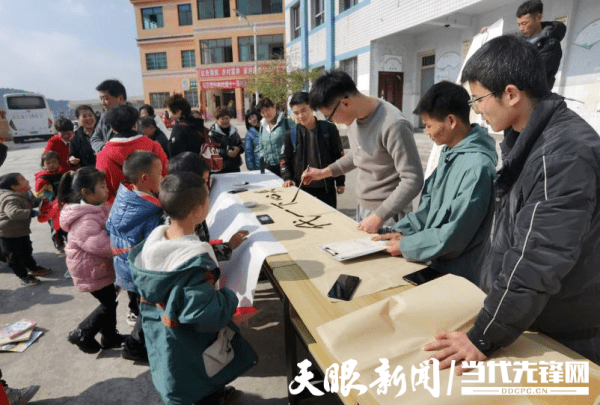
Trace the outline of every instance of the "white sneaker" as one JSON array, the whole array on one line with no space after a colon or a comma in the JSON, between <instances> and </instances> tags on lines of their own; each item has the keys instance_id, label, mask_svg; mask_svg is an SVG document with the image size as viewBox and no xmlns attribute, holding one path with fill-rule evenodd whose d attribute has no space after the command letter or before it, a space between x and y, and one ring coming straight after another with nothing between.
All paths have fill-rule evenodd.
<instances>
[{"instance_id":1,"label":"white sneaker","mask_svg":"<svg viewBox=\"0 0 600 405\"><path fill-rule=\"evenodd\" d=\"M137 320L137 315L131 312L129 312L126 318L126 323L130 326L134 326Z\"/></svg>"},{"instance_id":2,"label":"white sneaker","mask_svg":"<svg viewBox=\"0 0 600 405\"><path fill-rule=\"evenodd\" d=\"M34 385L21 389L16 389L8 387L5 390L8 400L9 405L24 405L28 403L38 391L41 387L38 385Z\"/></svg>"}]
</instances>

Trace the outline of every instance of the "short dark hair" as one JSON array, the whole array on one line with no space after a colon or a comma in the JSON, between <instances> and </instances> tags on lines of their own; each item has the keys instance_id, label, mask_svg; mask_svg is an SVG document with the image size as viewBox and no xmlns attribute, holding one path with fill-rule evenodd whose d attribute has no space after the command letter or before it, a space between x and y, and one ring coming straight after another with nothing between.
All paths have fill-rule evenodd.
<instances>
[{"instance_id":1,"label":"short dark hair","mask_svg":"<svg viewBox=\"0 0 600 405\"><path fill-rule=\"evenodd\" d=\"M519 18L530 13L532 16L543 13L543 5L542 1L538 0L528 0L521 4L518 8L516 13L516 17Z\"/></svg>"},{"instance_id":2,"label":"short dark hair","mask_svg":"<svg viewBox=\"0 0 600 405\"><path fill-rule=\"evenodd\" d=\"M85 111L88 111L95 115L95 114L91 106L87 105L80 105L78 106L77 106L75 111L76 117L77 118L79 118L81 114Z\"/></svg>"},{"instance_id":3,"label":"short dark hair","mask_svg":"<svg viewBox=\"0 0 600 405\"><path fill-rule=\"evenodd\" d=\"M544 64L540 54L536 47L523 38L512 35L504 35L492 39L485 43L467 62L462 73L461 82L478 82L493 93L496 98L500 98L506 87L511 84L528 94L530 98L538 99L548 94L549 91Z\"/></svg>"},{"instance_id":4,"label":"short dark hair","mask_svg":"<svg viewBox=\"0 0 600 405\"><path fill-rule=\"evenodd\" d=\"M197 153L188 151L179 154L172 158L169 163L168 172L170 174L184 172L189 172L194 173L201 176L206 172L210 172L210 168L204 159L200 157Z\"/></svg>"},{"instance_id":5,"label":"short dark hair","mask_svg":"<svg viewBox=\"0 0 600 405\"><path fill-rule=\"evenodd\" d=\"M115 79L110 79L102 81L96 88L96 91L100 91L107 92L110 96L115 97L122 96L124 101L127 100L127 96L125 88L121 82Z\"/></svg>"},{"instance_id":6,"label":"short dark hair","mask_svg":"<svg viewBox=\"0 0 600 405\"><path fill-rule=\"evenodd\" d=\"M171 96L165 100L164 105L167 108L172 112L181 111L181 116L187 116L191 114L191 107L189 103L186 99L182 94L175 93Z\"/></svg>"},{"instance_id":7,"label":"short dark hair","mask_svg":"<svg viewBox=\"0 0 600 405\"><path fill-rule=\"evenodd\" d=\"M314 110L317 110L323 107L327 108L332 106L335 100L358 94L357 88L353 80L347 73L340 70L333 70L323 74L315 79L309 94L310 107Z\"/></svg>"},{"instance_id":8,"label":"short dark hair","mask_svg":"<svg viewBox=\"0 0 600 405\"><path fill-rule=\"evenodd\" d=\"M309 94L306 92L297 92L293 94L289 103L290 108L297 105L305 104L310 105L309 102Z\"/></svg>"},{"instance_id":9,"label":"short dark hair","mask_svg":"<svg viewBox=\"0 0 600 405\"><path fill-rule=\"evenodd\" d=\"M54 151L47 151L41 155L41 167L44 167L46 161L52 160L56 160L60 162L60 157L58 153Z\"/></svg>"},{"instance_id":10,"label":"short dark hair","mask_svg":"<svg viewBox=\"0 0 600 405\"><path fill-rule=\"evenodd\" d=\"M275 107L275 105L271 99L267 97L264 97L263 99L262 97L258 103L257 108L260 112L263 108L265 108Z\"/></svg>"},{"instance_id":11,"label":"short dark hair","mask_svg":"<svg viewBox=\"0 0 600 405\"><path fill-rule=\"evenodd\" d=\"M73 122L70 120L64 117L60 117L54 122L54 126L56 130L56 131L60 132L69 131L73 131L74 127Z\"/></svg>"},{"instance_id":12,"label":"short dark hair","mask_svg":"<svg viewBox=\"0 0 600 405\"><path fill-rule=\"evenodd\" d=\"M20 175L22 174L17 172L13 172L0 176L0 189L12 190L12 186L14 186L18 184L18 177L23 175Z\"/></svg>"},{"instance_id":13,"label":"short dark hair","mask_svg":"<svg viewBox=\"0 0 600 405\"><path fill-rule=\"evenodd\" d=\"M231 114L229 111L227 107L222 106L218 108L217 109L215 115L215 119L218 119L225 116L229 116L231 119Z\"/></svg>"},{"instance_id":14,"label":"short dark hair","mask_svg":"<svg viewBox=\"0 0 600 405\"><path fill-rule=\"evenodd\" d=\"M194 173L188 172L177 172L179 173L170 174L165 177L160 186L159 199L163 208L167 215L176 220L182 220L186 218L196 206L207 203L208 191L203 178Z\"/></svg>"},{"instance_id":15,"label":"short dark hair","mask_svg":"<svg viewBox=\"0 0 600 405\"><path fill-rule=\"evenodd\" d=\"M107 181L106 180L104 172L98 170L92 166L86 166L77 170L76 172L72 171L66 172L61 178L58 188L58 199L59 203L79 203L83 198L82 189L94 190L98 183Z\"/></svg>"},{"instance_id":16,"label":"short dark hair","mask_svg":"<svg viewBox=\"0 0 600 405\"><path fill-rule=\"evenodd\" d=\"M105 118L107 124L111 126L117 133L124 133L131 132L133 127L137 122L139 115L138 111L132 106L128 104L122 104L109 109Z\"/></svg>"},{"instance_id":17,"label":"short dark hair","mask_svg":"<svg viewBox=\"0 0 600 405\"><path fill-rule=\"evenodd\" d=\"M469 101L470 97L467 91L461 86L448 81L442 81L433 85L425 94L421 99L413 113L416 114L427 114L439 121L443 121L450 114L457 116L462 121L466 124L470 123L469 115L470 111Z\"/></svg>"},{"instance_id":18,"label":"short dark hair","mask_svg":"<svg viewBox=\"0 0 600 405\"><path fill-rule=\"evenodd\" d=\"M147 114L151 117L153 117L155 116L155 112L153 107L152 106L148 104L143 104L139 109L140 115L142 111L145 110L149 113Z\"/></svg>"},{"instance_id":19,"label":"short dark hair","mask_svg":"<svg viewBox=\"0 0 600 405\"><path fill-rule=\"evenodd\" d=\"M153 164L155 160L160 160L159 156L152 152L144 150L137 150L129 155L125 160L123 164L123 174L130 183L135 184L140 175L150 172Z\"/></svg>"},{"instance_id":20,"label":"short dark hair","mask_svg":"<svg viewBox=\"0 0 600 405\"><path fill-rule=\"evenodd\" d=\"M260 112L253 108L252 108L248 110L245 115L245 123L247 130L249 130L251 126L249 122L250 117L254 115L257 117L257 120L259 123L260 126L261 117Z\"/></svg>"},{"instance_id":21,"label":"short dark hair","mask_svg":"<svg viewBox=\"0 0 600 405\"><path fill-rule=\"evenodd\" d=\"M149 117L145 117L140 120L141 126L142 128L146 128L151 127L157 128L157 125L155 120L154 119L154 118Z\"/></svg>"}]
</instances>

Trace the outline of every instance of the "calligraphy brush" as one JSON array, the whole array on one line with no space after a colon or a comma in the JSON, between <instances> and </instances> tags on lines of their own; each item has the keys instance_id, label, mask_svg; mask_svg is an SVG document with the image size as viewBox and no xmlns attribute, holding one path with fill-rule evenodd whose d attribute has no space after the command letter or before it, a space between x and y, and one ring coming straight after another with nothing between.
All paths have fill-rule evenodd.
<instances>
[{"instance_id":1,"label":"calligraphy brush","mask_svg":"<svg viewBox=\"0 0 600 405\"><path fill-rule=\"evenodd\" d=\"M303 183L304 173L309 169L310 165L307 165L307 167L301 177L300 182L300 183L294 196L292 200L291 199L291 203L295 202L296 199L301 187Z\"/></svg>"}]
</instances>

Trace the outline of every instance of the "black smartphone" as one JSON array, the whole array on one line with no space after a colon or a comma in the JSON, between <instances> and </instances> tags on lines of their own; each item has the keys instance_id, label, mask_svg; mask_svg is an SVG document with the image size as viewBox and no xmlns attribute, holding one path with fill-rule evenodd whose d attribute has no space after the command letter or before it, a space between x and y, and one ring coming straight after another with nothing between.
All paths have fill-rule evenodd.
<instances>
[{"instance_id":1,"label":"black smartphone","mask_svg":"<svg viewBox=\"0 0 600 405\"><path fill-rule=\"evenodd\" d=\"M346 275L342 274L338 278L328 293L328 297L348 301L351 299L353 294L358 286L360 282L360 278L355 276Z\"/></svg>"},{"instance_id":2,"label":"black smartphone","mask_svg":"<svg viewBox=\"0 0 600 405\"><path fill-rule=\"evenodd\" d=\"M257 215L257 217L258 221L262 224L270 224L274 223L274 221L269 215L265 214L261 215Z\"/></svg>"},{"instance_id":3,"label":"black smartphone","mask_svg":"<svg viewBox=\"0 0 600 405\"><path fill-rule=\"evenodd\" d=\"M417 286L440 277L447 273L440 272L432 268L428 267L417 271L403 276L403 279L411 284Z\"/></svg>"},{"instance_id":4,"label":"black smartphone","mask_svg":"<svg viewBox=\"0 0 600 405\"><path fill-rule=\"evenodd\" d=\"M234 194L244 192L249 190L246 188L239 188L241 189L236 189L228 191L229 193Z\"/></svg>"}]
</instances>

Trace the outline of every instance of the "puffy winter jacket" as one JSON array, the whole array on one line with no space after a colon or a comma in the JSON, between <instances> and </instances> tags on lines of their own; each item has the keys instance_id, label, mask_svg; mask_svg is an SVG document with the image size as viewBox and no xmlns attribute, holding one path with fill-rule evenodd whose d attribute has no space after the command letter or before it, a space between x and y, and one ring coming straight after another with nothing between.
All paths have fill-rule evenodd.
<instances>
[{"instance_id":1,"label":"puffy winter jacket","mask_svg":"<svg viewBox=\"0 0 600 405\"><path fill-rule=\"evenodd\" d=\"M168 161L167 157L159 143L152 140L144 135L132 133L128 134L116 134L108 141L103 149L98 153L96 165L97 169L105 172L106 180L109 193L109 198L108 202L112 204L120 184L126 182L122 169L125 159L133 152L139 150L146 150L155 153L161 160L163 170L161 175L166 176L168 168Z\"/></svg>"},{"instance_id":2,"label":"puffy winter jacket","mask_svg":"<svg viewBox=\"0 0 600 405\"><path fill-rule=\"evenodd\" d=\"M33 204L31 199L21 193L12 190L0 189L0 237L7 238L16 238L26 236L31 233L30 227Z\"/></svg>"},{"instance_id":3,"label":"puffy winter jacket","mask_svg":"<svg viewBox=\"0 0 600 405\"><path fill-rule=\"evenodd\" d=\"M105 223L111 207L108 203L98 206L83 203L81 204L67 204L61 209L60 220L62 229L70 233L65 250L67 266L77 289L83 292L91 292L99 290L115 282L115 275L109 237L105 228Z\"/></svg>"},{"instance_id":4,"label":"puffy winter jacket","mask_svg":"<svg viewBox=\"0 0 600 405\"><path fill-rule=\"evenodd\" d=\"M260 162L259 139L259 134L256 128L250 127L247 132L245 136L245 153L246 165L248 170L260 170Z\"/></svg>"},{"instance_id":5,"label":"puffy winter jacket","mask_svg":"<svg viewBox=\"0 0 600 405\"><path fill-rule=\"evenodd\" d=\"M268 128L268 124L265 119L261 119L261 127L259 133L259 155L264 158L265 164L271 166L279 166L283 142L286 132L290 132L295 129L295 123L290 118L284 118L284 114L280 113L274 127L270 131Z\"/></svg>"},{"instance_id":6,"label":"puffy winter jacket","mask_svg":"<svg viewBox=\"0 0 600 405\"><path fill-rule=\"evenodd\" d=\"M190 151L199 154L205 140L203 134L208 132L204 126L204 120L195 118L190 116L186 116L179 119L172 129L169 144L170 157L173 158L183 152Z\"/></svg>"},{"instance_id":7,"label":"puffy winter jacket","mask_svg":"<svg viewBox=\"0 0 600 405\"><path fill-rule=\"evenodd\" d=\"M503 165L496 183L496 206L490 244L482 265L481 286L488 295L472 329L468 333L470 340L486 355L510 344L526 329L540 331L551 336L582 336L585 331L600 327L600 142L599 134L580 117L568 108L562 98L554 93L540 100L522 133L508 130L502 145Z\"/></svg>"},{"instance_id":8,"label":"puffy winter jacket","mask_svg":"<svg viewBox=\"0 0 600 405\"><path fill-rule=\"evenodd\" d=\"M215 123L210 127L210 135L214 141L219 144L219 153L222 158L223 156L223 168L220 173L239 172L242 164L242 160L241 156L244 151L244 146L236 127L232 125L227 129L227 133ZM240 147L240 152L234 159L228 156L229 147Z\"/></svg>"},{"instance_id":9,"label":"puffy winter jacket","mask_svg":"<svg viewBox=\"0 0 600 405\"><path fill-rule=\"evenodd\" d=\"M543 59L546 71L548 84L550 89L553 87L555 80L555 76L558 70L562 56L562 49L560 43L565 36L566 32L566 25L559 21L554 21L550 22L542 22L542 33L531 41L538 49Z\"/></svg>"},{"instance_id":10,"label":"puffy winter jacket","mask_svg":"<svg viewBox=\"0 0 600 405\"><path fill-rule=\"evenodd\" d=\"M466 137L451 149L444 147L441 153L438 166L425 183L421 202L416 212L410 212L396 224L395 230L404 234L399 246L403 256L409 260L432 261L431 267L441 271L462 276L477 284L478 262L489 234L493 209L493 183L496 177L495 168L497 157L494 139L488 135L488 131L474 124Z\"/></svg>"},{"instance_id":11,"label":"puffy winter jacket","mask_svg":"<svg viewBox=\"0 0 600 405\"><path fill-rule=\"evenodd\" d=\"M107 221L106 226L110 239L112 252L114 256L114 265L116 276L115 284L129 291L138 292L133 282L127 259L130 250L136 245L148 237L152 230L161 224L163 211L159 199L148 194L139 194L121 185L118 191Z\"/></svg>"}]
</instances>

